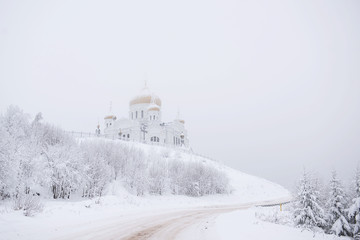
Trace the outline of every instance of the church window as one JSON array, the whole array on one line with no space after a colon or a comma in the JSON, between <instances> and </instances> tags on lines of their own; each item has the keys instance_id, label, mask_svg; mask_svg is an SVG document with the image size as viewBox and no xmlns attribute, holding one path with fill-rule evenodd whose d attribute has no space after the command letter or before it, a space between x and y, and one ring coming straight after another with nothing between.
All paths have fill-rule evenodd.
<instances>
[{"instance_id":1,"label":"church window","mask_svg":"<svg viewBox=\"0 0 360 240\"><path fill-rule=\"evenodd\" d=\"M143 118L144 117L143 110L141 112L141 118Z\"/></svg>"},{"instance_id":2,"label":"church window","mask_svg":"<svg viewBox=\"0 0 360 240\"><path fill-rule=\"evenodd\" d=\"M130 134L127 134L127 138L130 138Z\"/></svg>"},{"instance_id":3,"label":"church window","mask_svg":"<svg viewBox=\"0 0 360 240\"><path fill-rule=\"evenodd\" d=\"M136 110L136 120L138 117L138 112Z\"/></svg>"},{"instance_id":4,"label":"church window","mask_svg":"<svg viewBox=\"0 0 360 240\"><path fill-rule=\"evenodd\" d=\"M159 137L154 136L152 137L151 138L151 142L160 142L160 141Z\"/></svg>"}]
</instances>

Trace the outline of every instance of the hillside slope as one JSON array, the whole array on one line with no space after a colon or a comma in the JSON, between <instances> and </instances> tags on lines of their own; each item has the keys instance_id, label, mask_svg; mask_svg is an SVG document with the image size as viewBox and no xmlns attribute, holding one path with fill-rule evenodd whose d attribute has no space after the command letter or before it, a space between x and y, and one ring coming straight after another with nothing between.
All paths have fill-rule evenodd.
<instances>
[{"instance_id":1,"label":"hillside slope","mask_svg":"<svg viewBox=\"0 0 360 240\"><path fill-rule=\"evenodd\" d=\"M190 212L196 209L213 208L217 206L231 206L243 204L290 198L289 192L282 187L266 180L243 173L225 166L220 163L181 149L172 149L159 146L153 146L130 142L115 141L116 146L126 146L143 151L147 155L151 155L158 161L171 161L175 159L182 162L195 162L218 169L228 177L230 193L206 195L201 197L193 197L168 193L161 195L153 195L148 193L141 196L136 196L125 188L121 179L111 182L106 188L103 196L90 199L75 197L69 200L43 198L44 211L32 217L26 217L19 211L12 210L12 203L9 201L0 206L0 239L67 239L66 236L75 236L82 232L95 232L91 229L108 229L110 225L119 228L119 223L132 221L135 225L139 221L135 219L153 219L154 214L175 214L181 211ZM92 142L115 143L111 140L101 139L80 139L79 142L86 143ZM166 156L160 158L153 156Z\"/></svg>"},{"instance_id":2,"label":"hillside slope","mask_svg":"<svg viewBox=\"0 0 360 240\"><path fill-rule=\"evenodd\" d=\"M124 145L144 151L148 155L157 155L162 156L166 155L170 161L175 158L185 162L198 162L217 169L226 174L229 181L229 194L223 194L219 196L204 196L203 199L218 199L218 204L229 204L242 203L254 201L263 201L281 198L290 198L291 196L290 192L283 187L275 183L269 181L262 178L250 175L229 167L220 162L201 156L186 149L176 148L171 148L155 145L150 145L134 142L130 142L116 141L117 144ZM114 140L98 139L83 139L79 141L112 141Z\"/></svg>"}]
</instances>

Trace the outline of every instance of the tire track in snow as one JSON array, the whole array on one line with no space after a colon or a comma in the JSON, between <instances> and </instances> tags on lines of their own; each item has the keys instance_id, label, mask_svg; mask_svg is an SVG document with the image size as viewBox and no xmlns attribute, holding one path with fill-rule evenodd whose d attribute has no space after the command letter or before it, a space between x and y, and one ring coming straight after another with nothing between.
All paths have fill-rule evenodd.
<instances>
[{"instance_id":1,"label":"tire track in snow","mask_svg":"<svg viewBox=\"0 0 360 240\"><path fill-rule=\"evenodd\" d=\"M75 239L98 240L159 240L176 239L182 231L188 228L224 213L249 208L255 206L259 206L284 203L289 201L289 199L279 199L279 200L256 202L227 206L218 206L199 208L184 210L176 210L144 216L142 215L122 216L109 219L106 223L100 222L94 226L89 225L89 227L72 234L56 239L59 240Z\"/></svg>"}]
</instances>

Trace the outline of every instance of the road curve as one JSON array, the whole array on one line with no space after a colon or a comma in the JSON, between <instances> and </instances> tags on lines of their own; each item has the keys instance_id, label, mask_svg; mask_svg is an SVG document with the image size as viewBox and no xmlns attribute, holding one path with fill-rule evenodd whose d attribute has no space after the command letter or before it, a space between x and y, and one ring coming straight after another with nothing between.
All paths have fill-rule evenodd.
<instances>
[{"instance_id":1,"label":"road curve","mask_svg":"<svg viewBox=\"0 0 360 240\"><path fill-rule=\"evenodd\" d=\"M66 235L55 240L80 239L93 240L120 240L143 240L145 239L150 240L154 239L158 240L177 239L181 232L188 228L193 226L202 221L206 221L208 219L214 218L221 214L237 210L249 208L255 206L259 206L274 205L287 202L290 200L285 198L268 201L256 202L227 206L217 206L179 210L156 213L149 215L138 215L124 216L117 218L113 218L108 221L96 223L95 226L86 227L73 234Z\"/></svg>"}]
</instances>

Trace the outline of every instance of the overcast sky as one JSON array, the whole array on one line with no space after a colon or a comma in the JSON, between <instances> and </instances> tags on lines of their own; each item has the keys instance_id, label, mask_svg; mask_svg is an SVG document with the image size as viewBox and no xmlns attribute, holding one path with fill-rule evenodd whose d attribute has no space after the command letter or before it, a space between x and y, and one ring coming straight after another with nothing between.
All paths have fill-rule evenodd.
<instances>
[{"instance_id":1,"label":"overcast sky","mask_svg":"<svg viewBox=\"0 0 360 240\"><path fill-rule=\"evenodd\" d=\"M6 1L0 0L0 111L4 112L10 104L15 104L32 115L42 111L45 120L68 130L94 132L98 120L102 124L109 107L109 101L113 101L113 112L119 117L128 115L128 103L142 88L146 73L150 89L159 95L163 103L163 121L170 121L176 118L177 108L186 122L191 145L196 152L210 156L242 171L263 177L291 188L304 167L327 179L332 169L338 169L339 175L348 181L360 159L360 1L303 0L295 1L240 1L186 1Z\"/></svg>"}]
</instances>

